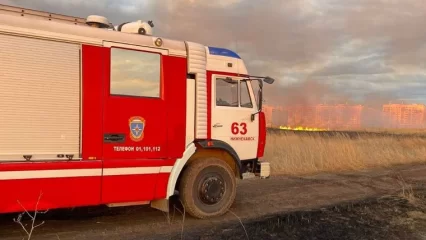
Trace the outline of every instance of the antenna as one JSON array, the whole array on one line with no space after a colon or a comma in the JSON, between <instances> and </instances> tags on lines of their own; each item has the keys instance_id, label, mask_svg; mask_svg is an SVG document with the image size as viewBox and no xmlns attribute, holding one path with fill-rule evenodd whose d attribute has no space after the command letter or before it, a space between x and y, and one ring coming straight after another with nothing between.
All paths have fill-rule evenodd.
<instances>
[{"instance_id":1,"label":"antenna","mask_svg":"<svg viewBox=\"0 0 426 240\"><path fill-rule=\"evenodd\" d=\"M235 50L238 54L238 36L236 36L235 39Z\"/></svg>"}]
</instances>

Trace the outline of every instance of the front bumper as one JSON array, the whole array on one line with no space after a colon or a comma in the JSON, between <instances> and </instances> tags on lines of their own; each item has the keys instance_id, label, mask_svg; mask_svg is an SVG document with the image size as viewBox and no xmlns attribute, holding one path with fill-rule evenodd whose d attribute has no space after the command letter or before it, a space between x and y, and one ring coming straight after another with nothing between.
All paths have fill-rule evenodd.
<instances>
[{"instance_id":1,"label":"front bumper","mask_svg":"<svg viewBox=\"0 0 426 240\"><path fill-rule=\"evenodd\" d=\"M264 161L260 161L258 162L259 168L259 177L263 179L265 178L269 178L270 176L271 171L270 164L269 162Z\"/></svg>"}]
</instances>

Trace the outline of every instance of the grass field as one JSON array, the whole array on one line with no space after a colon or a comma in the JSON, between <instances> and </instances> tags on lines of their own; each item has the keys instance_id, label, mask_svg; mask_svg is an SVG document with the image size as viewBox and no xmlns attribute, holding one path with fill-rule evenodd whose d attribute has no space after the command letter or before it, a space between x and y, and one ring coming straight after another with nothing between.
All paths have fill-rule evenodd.
<instances>
[{"instance_id":1,"label":"grass field","mask_svg":"<svg viewBox=\"0 0 426 240\"><path fill-rule=\"evenodd\" d=\"M383 133L398 134L402 134L421 135L426 135L426 128L418 129L403 128L399 129L395 129L379 128L363 128L355 131L360 131L378 133Z\"/></svg>"},{"instance_id":2,"label":"grass field","mask_svg":"<svg viewBox=\"0 0 426 240\"><path fill-rule=\"evenodd\" d=\"M417 136L403 138L399 138L392 136L363 136L359 138L353 139L344 134L338 134L335 136L321 136L317 134L298 134L293 132L281 131L279 133L268 133L265 154L265 159L271 163L272 174L300 175L311 174L322 172L330 172L349 171L380 167L389 167L393 165L419 163L426 162L426 138ZM389 130L372 130L372 132L381 132L405 134L424 132L426 135L426 130L418 131L412 130L408 131L400 130L393 131Z\"/></svg>"}]
</instances>

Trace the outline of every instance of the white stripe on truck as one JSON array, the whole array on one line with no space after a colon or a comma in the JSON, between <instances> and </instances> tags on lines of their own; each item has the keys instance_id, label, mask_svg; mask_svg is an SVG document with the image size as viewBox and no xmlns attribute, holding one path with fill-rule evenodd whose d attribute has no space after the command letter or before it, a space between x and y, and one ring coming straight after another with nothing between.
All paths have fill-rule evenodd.
<instances>
[{"instance_id":1,"label":"white stripe on truck","mask_svg":"<svg viewBox=\"0 0 426 240\"><path fill-rule=\"evenodd\" d=\"M64 169L42 170L35 170L13 171L0 171L0 180L7 180L30 179L55 178L80 177L87 177L110 176L139 175L148 174L170 173L173 167L174 166L165 166L161 167L138 167L116 168L109 168L101 169L103 168L81 169Z\"/></svg>"}]
</instances>

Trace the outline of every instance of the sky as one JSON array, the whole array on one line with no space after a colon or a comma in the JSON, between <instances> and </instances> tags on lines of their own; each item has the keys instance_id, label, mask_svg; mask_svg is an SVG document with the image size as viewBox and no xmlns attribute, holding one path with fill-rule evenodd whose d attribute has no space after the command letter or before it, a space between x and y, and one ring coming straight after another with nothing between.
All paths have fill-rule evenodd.
<instances>
[{"instance_id":1,"label":"sky","mask_svg":"<svg viewBox=\"0 0 426 240\"><path fill-rule=\"evenodd\" d=\"M106 16L114 25L129 21L142 20L155 22L154 35L176 39L199 42L210 46L225 47L236 51L244 60L251 75L271 76L276 79L275 85L265 87L265 101L279 103L293 99L316 102L323 101L341 101L363 103L375 101L389 102L426 103L426 31L421 27L426 21L426 5L423 0L267 0L261 1L251 0L126 0L0 0L0 3L75 16L84 17L93 14Z\"/></svg>"}]
</instances>

